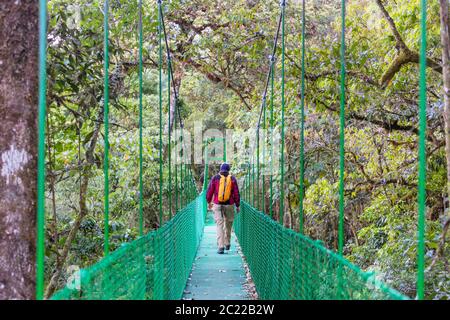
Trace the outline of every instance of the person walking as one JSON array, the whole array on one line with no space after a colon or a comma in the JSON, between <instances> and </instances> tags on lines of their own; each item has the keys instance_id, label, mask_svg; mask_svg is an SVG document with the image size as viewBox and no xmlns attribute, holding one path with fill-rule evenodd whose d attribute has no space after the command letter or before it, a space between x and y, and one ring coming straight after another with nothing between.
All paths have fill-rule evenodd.
<instances>
[{"instance_id":1,"label":"person walking","mask_svg":"<svg viewBox=\"0 0 450 320\"><path fill-rule=\"evenodd\" d=\"M225 250L230 250L231 233L234 217L234 209L236 206L236 212L240 213L240 195L237 181L235 177L230 174L230 165L227 163L223 163L220 167L220 172L211 179L208 187L206 196L208 204L208 208L214 212L214 217L217 228L217 234L218 254L224 254Z\"/></svg>"}]
</instances>

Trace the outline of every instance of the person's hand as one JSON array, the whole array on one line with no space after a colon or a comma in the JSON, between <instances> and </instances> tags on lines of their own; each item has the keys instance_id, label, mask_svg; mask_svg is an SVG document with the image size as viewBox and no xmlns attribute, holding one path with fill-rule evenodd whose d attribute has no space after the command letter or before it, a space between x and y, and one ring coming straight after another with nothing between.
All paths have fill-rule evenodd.
<instances>
[{"instance_id":1,"label":"person's hand","mask_svg":"<svg viewBox=\"0 0 450 320\"><path fill-rule=\"evenodd\" d=\"M239 213L240 213L240 207L236 207L236 212Z\"/></svg>"},{"instance_id":2,"label":"person's hand","mask_svg":"<svg viewBox=\"0 0 450 320\"><path fill-rule=\"evenodd\" d=\"M213 207L212 203L208 203L208 210L212 210L212 205Z\"/></svg>"}]
</instances>

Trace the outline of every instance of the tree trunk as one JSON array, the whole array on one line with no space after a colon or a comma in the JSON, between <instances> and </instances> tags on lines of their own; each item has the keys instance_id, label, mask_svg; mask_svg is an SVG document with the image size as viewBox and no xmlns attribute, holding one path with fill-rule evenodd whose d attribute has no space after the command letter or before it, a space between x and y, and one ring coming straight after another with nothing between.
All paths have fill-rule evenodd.
<instances>
[{"instance_id":1,"label":"tree trunk","mask_svg":"<svg viewBox=\"0 0 450 320\"><path fill-rule=\"evenodd\" d=\"M0 142L0 299L35 299L36 205L37 165L38 63L38 0L23 0L21 1L0 1L0 117L1 121Z\"/></svg>"},{"instance_id":2,"label":"tree trunk","mask_svg":"<svg viewBox=\"0 0 450 320\"><path fill-rule=\"evenodd\" d=\"M449 27L449 0L440 0L440 12L441 32L442 54L443 73L444 93L444 114L446 147L445 147L447 163L447 191L450 196L450 50Z\"/></svg>"}]
</instances>

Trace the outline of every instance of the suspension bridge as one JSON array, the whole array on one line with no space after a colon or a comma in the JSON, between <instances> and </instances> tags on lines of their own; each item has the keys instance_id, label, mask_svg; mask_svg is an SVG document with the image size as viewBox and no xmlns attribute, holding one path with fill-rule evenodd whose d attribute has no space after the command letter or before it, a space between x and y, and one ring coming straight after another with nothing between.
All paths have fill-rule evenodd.
<instances>
[{"instance_id":1,"label":"suspension bridge","mask_svg":"<svg viewBox=\"0 0 450 320\"><path fill-rule=\"evenodd\" d=\"M198 190L191 166L186 163L173 166L169 151L169 213L169 220L164 222L163 197L163 104L162 87L163 53L165 48L170 101L171 92L178 101L178 93L173 82L173 62L169 46L162 2L158 0L159 78L159 113L160 117L159 156L160 185L159 200L160 228L145 234L143 220L143 138L142 122L143 106L143 47L142 1L139 1L139 128L139 164L140 182L139 224L140 238L125 244L112 253L109 249L109 65L109 0L104 0L104 127L105 147L104 170L105 177L104 222L104 258L94 265L80 271L80 282L78 287L67 285L48 298L56 300L77 299L148 299L155 300L191 298L196 299L227 299L227 293L230 299L248 299L240 288L244 277L243 262L237 253L233 252L227 257L213 255L208 249L214 236L214 227L208 214L205 192L210 175L209 161L206 157L203 178L203 188ZM303 1L302 42L302 65L300 137L301 168L300 191L300 231L296 232L283 226L284 201L280 201L278 219L274 220L273 192L274 176L266 177L261 171L270 169L260 159L268 154L273 164L273 143L267 151L264 142L261 147L260 128L274 130L274 79L277 52L281 51L281 122L280 187L280 200L285 198L284 174L285 46L286 0L280 2L280 15L269 62L270 66L265 85L257 127L257 146L241 186L243 199L241 212L236 215L234 226L235 235L255 285L259 299L301 300L360 299L410 299L379 280L375 273L364 271L344 258L344 137L346 100L345 95L345 0L342 1L340 154L339 243L337 252L327 249L322 243L303 234L305 83L305 1ZM44 299L45 161L46 75L46 28L47 4L45 0L40 0L40 104L38 213L37 299ZM426 1L422 0L422 33L420 99L420 158L419 173L418 269L417 294L419 299L423 298L423 275L425 195L426 61ZM230 273L226 281L215 280L214 290L209 281L199 281L198 276L206 280L221 268ZM183 121L177 106L175 126L184 127ZM209 143L204 143L207 156ZM169 130L169 150L172 138ZM280 42L281 50L277 50Z\"/></svg>"}]
</instances>

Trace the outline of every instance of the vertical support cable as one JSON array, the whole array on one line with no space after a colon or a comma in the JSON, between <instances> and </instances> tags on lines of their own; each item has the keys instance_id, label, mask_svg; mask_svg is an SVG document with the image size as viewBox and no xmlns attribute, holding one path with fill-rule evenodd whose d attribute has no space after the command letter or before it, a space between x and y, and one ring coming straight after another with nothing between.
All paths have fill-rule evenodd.
<instances>
[{"instance_id":1,"label":"vertical support cable","mask_svg":"<svg viewBox=\"0 0 450 320\"><path fill-rule=\"evenodd\" d=\"M139 235L143 236L144 231L143 224L143 31L142 14L143 16L142 7L142 0L139 0Z\"/></svg>"},{"instance_id":2,"label":"vertical support cable","mask_svg":"<svg viewBox=\"0 0 450 320\"><path fill-rule=\"evenodd\" d=\"M208 145L206 142L205 148L204 165L205 163L204 170L203 188L203 192L206 192L208 185L208 176L209 172L208 159Z\"/></svg>"},{"instance_id":3,"label":"vertical support cable","mask_svg":"<svg viewBox=\"0 0 450 320\"><path fill-rule=\"evenodd\" d=\"M267 105L267 101L266 96L264 100L263 121L263 126L264 134L263 139L262 154L263 162L262 162L264 169L262 175L262 210L265 214L266 211L265 202L266 191L265 188L265 184L266 164L265 166L266 160L266 137L267 139L266 130L266 116L267 112L266 111Z\"/></svg>"},{"instance_id":4,"label":"vertical support cable","mask_svg":"<svg viewBox=\"0 0 450 320\"><path fill-rule=\"evenodd\" d=\"M188 202L186 201L188 200L187 195L187 189L186 182L188 181L187 170L187 157L185 152L185 148L183 149L184 159L183 158L184 164L183 166L184 174L183 186L184 192L183 191L184 196L184 206L186 206Z\"/></svg>"},{"instance_id":5,"label":"vertical support cable","mask_svg":"<svg viewBox=\"0 0 450 320\"><path fill-rule=\"evenodd\" d=\"M243 195L243 199L248 202L247 194L248 188L248 171L247 162L246 165L244 179L244 187L242 191Z\"/></svg>"},{"instance_id":6,"label":"vertical support cable","mask_svg":"<svg viewBox=\"0 0 450 320\"><path fill-rule=\"evenodd\" d=\"M181 159L180 157L181 162L179 170L180 170L180 207L183 208L184 206L185 195L184 192L184 160L185 156L183 140L183 129L180 125L181 134L180 141L182 147L181 151L182 151Z\"/></svg>"},{"instance_id":7,"label":"vertical support cable","mask_svg":"<svg viewBox=\"0 0 450 320\"><path fill-rule=\"evenodd\" d=\"M250 163L248 160L247 165L247 189L246 200L249 204L250 202L250 186L251 188L250 181Z\"/></svg>"},{"instance_id":8,"label":"vertical support cable","mask_svg":"<svg viewBox=\"0 0 450 320\"><path fill-rule=\"evenodd\" d=\"M188 195L187 190L188 192L188 186L187 182L189 181L188 172L187 167L188 169L187 153L187 151L184 156L184 180L185 198L185 205L189 204L188 203ZM186 148L183 149L186 150Z\"/></svg>"},{"instance_id":9,"label":"vertical support cable","mask_svg":"<svg viewBox=\"0 0 450 320\"><path fill-rule=\"evenodd\" d=\"M189 185L190 195L190 199L189 203L190 202L194 199L194 190L193 179L193 175L190 165L189 167L189 171L188 169L189 175Z\"/></svg>"},{"instance_id":10,"label":"vertical support cable","mask_svg":"<svg viewBox=\"0 0 450 320\"><path fill-rule=\"evenodd\" d=\"M277 26L277 30L274 39L272 53L270 57L270 66L265 85L264 90L262 102L259 114L257 129L257 166L258 200L258 207L259 209L260 181L261 170L260 155L260 135L261 121L264 115L264 123L265 121L267 102L267 94L270 83L272 83L271 87L272 91L272 104L273 102L273 66L277 48L278 40L282 23L283 17L283 10L280 14ZM264 183L264 176L263 179L263 196L265 196ZM283 1L282 6L285 7L285 1ZM263 208L265 204L265 200L263 198ZM273 153L272 151L271 162L273 159ZM271 163L271 169L273 169L273 166ZM273 122L271 126L273 130ZM273 170L271 172L273 175Z\"/></svg>"},{"instance_id":11,"label":"vertical support cable","mask_svg":"<svg viewBox=\"0 0 450 320\"><path fill-rule=\"evenodd\" d=\"M270 119L270 135L271 139L270 146L270 179L269 183L270 193L270 198L269 209L270 217L273 218L273 181L274 169L273 165L274 161L274 145L273 147L274 139L274 85L275 63L275 57L273 56L271 57L272 61L271 66L272 70L271 79L271 96Z\"/></svg>"},{"instance_id":12,"label":"vertical support cable","mask_svg":"<svg viewBox=\"0 0 450 320\"><path fill-rule=\"evenodd\" d=\"M162 147L162 99L162 39L162 11L161 0L157 0L158 8L158 30L159 52L159 214L160 228L163 224L163 199L162 194L163 190L163 170Z\"/></svg>"},{"instance_id":13,"label":"vertical support cable","mask_svg":"<svg viewBox=\"0 0 450 320\"><path fill-rule=\"evenodd\" d=\"M194 200L198 194L198 189L196 185L196 183L194 177L194 173L192 169L192 163L189 168L190 176L190 178L191 200Z\"/></svg>"},{"instance_id":14,"label":"vertical support cable","mask_svg":"<svg viewBox=\"0 0 450 320\"><path fill-rule=\"evenodd\" d=\"M202 194L203 202L202 200L203 206L203 210L205 215L207 214L208 208L208 207L206 199L206 194L208 186L209 175L208 156L208 145L206 141L204 153L205 151L204 160L204 172L203 183Z\"/></svg>"},{"instance_id":15,"label":"vertical support cable","mask_svg":"<svg viewBox=\"0 0 450 320\"><path fill-rule=\"evenodd\" d=\"M341 60L340 103L340 154L339 185L339 211L338 234L338 251L339 255L343 256L344 240L344 211L345 207L344 188L345 166L345 112L346 96L345 92L346 86L346 62L345 55L346 49L345 45L346 19L346 0L342 0L341 5ZM339 301L344 297L343 290L343 270L341 265L339 265L337 273L338 283L338 287L337 292Z\"/></svg>"},{"instance_id":16,"label":"vertical support cable","mask_svg":"<svg viewBox=\"0 0 450 320\"><path fill-rule=\"evenodd\" d=\"M179 140L180 139L176 138L175 153L175 157L174 161L175 165L174 164L175 186L175 213L179 212L178 211L179 206L178 197L179 190L178 179L178 159L179 155L178 152L178 144ZM174 119L174 127L176 130L177 126L177 114L178 114L177 110L178 110L177 106L175 106Z\"/></svg>"},{"instance_id":17,"label":"vertical support cable","mask_svg":"<svg viewBox=\"0 0 450 320\"><path fill-rule=\"evenodd\" d=\"M46 105L47 79L46 65L47 63L47 0L40 0L39 3L39 104L38 117L39 121L38 128L38 159L37 204L37 257L36 280L36 299L41 300L44 298L44 277L45 239L45 158L46 112L47 114Z\"/></svg>"},{"instance_id":18,"label":"vertical support cable","mask_svg":"<svg viewBox=\"0 0 450 320\"><path fill-rule=\"evenodd\" d=\"M259 211L260 207L259 208L260 203L260 126L258 125L256 137L257 141L256 140L257 145L256 150L256 197L256 207Z\"/></svg>"},{"instance_id":19,"label":"vertical support cable","mask_svg":"<svg viewBox=\"0 0 450 320\"><path fill-rule=\"evenodd\" d=\"M186 200L186 204L188 204L190 199L190 185L189 183L190 179L190 175L187 164L186 166L185 164L185 186Z\"/></svg>"},{"instance_id":20,"label":"vertical support cable","mask_svg":"<svg viewBox=\"0 0 450 320\"><path fill-rule=\"evenodd\" d=\"M300 139L300 179L299 202L299 231L302 235L304 232L304 210L303 206L304 198L304 172L305 168L304 151L304 141L305 119L305 50L306 52L305 44L306 26L305 15L305 0L303 0L302 3L302 53L301 51L302 58L301 67L302 65L301 78L301 110L300 114L301 118Z\"/></svg>"},{"instance_id":21,"label":"vertical support cable","mask_svg":"<svg viewBox=\"0 0 450 320\"><path fill-rule=\"evenodd\" d=\"M109 253L109 146L109 76L109 0L105 0L104 3L104 128L105 132L104 143L104 214L104 254L106 257Z\"/></svg>"},{"instance_id":22,"label":"vertical support cable","mask_svg":"<svg viewBox=\"0 0 450 320\"><path fill-rule=\"evenodd\" d=\"M246 200L247 182L247 174L246 165L245 165L243 173L244 173L243 177L243 181L242 188L240 190L242 199L245 201L248 201Z\"/></svg>"},{"instance_id":23,"label":"vertical support cable","mask_svg":"<svg viewBox=\"0 0 450 320\"><path fill-rule=\"evenodd\" d=\"M284 187L285 171L284 166L285 156L284 158L285 142L285 80L285 20L286 4L286 0L282 0L281 4L282 8L282 45L282 55L281 59L282 63L281 78L281 115L281 151L280 158L281 156L280 166L281 170L280 183L280 194L279 217L279 221L283 226L284 212L284 196L285 192Z\"/></svg>"},{"instance_id":24,"label":"vertical support cable","mask_svg":"<svg viewBox=\"0 0 450 320\"><path fill-rule=\"evenodd\" d=\"M169 217L171 220L172 216L172 170L171 147L171 136L172 138L171 129L171 94L171 60L168 54L168 151L169 149L168 154L169 178L168 176L169 183L168 187L169 209Z\"/></svg>"},{"instance_id":25,"label":"vertical support cable","mask_svg":"<svg viewBox=\"0 0 450 320\"><path fill-rule=\"evenodd\" d=\"M345 111L346 97L345 93L346 75L346 65L345 53L346 49L345 44L345 35L346 27L345 23L346 15L346 5L345 0L342 0L341 9L341 77L340 100L340 151L339 196L339 215L338 238L338 251L340 255L343 255L344 238L344 185L345 163Z\"/></svg>"},{"instance_id":26,"label":"vertical support cable","mask_svg":"<svg viewBox=\"0 0 450 320\"><path fill-rule=\"evenodd\" d=\"M247 169L246 169L244 177L244 181L243 186L244 186L242 190L242 194L243 194L242 198L245 200L243 201L247 201L247 188L248 190L247 186L248 182Z\"/></svg>"},{"instance_id":27,"label":"vertical support cable","mask_svg":"<svg viewBox=\"0 0 450 320\"><path fill-rule=\"evenodd\" d=\"M159 96L159 216L159 229L164 225L163 214L163 199L162 195L163 181L163 174L162 151L162 51L163 53L162 44L162 0L157 0L158 20L158 41L159 47L158 52L159 84L159 88L158 92ZM159 268L155 273L164 274L165 264L164 258L161 258ZM160 290L161 294L160 299L164 299L164 283L162 280L160 283ZM164 257L164 245L160 249L161 257Z\"/></svg>"},{"instance_id":28,"label":"vertical support cable","mask_svg":"<svg viewBox=\"0 0 450 320\"><path fill-rule=\"evenodd\" d=\"M223 140L223 161L224 163L227 162L227 154L226 141L227 143L226 138L226 133L225 131L225 136Z\"/></svg>"},{"instance_id":29,"label":"vertical support cable","mask_svg":"<svg viewBox=\"0 0 450 320\"><path fill-rule=\"evenodd\" d=\"M175 197L175 215L178 211L178 139L176 135L174 138L175 146L173 149L175 150L173 162L174 162L174 173L173 173L175 177L174 185ZM178 103L176 99L175 100L175 109L173 123L174 132L176 132L177 128L177 108L176 104Z\"/></svg>"},{"instance_id":30,"label":"vertical support cable","mask_svg":"<svg viewBox=\"0 0 450 320\"><path fill-rule=\"evenodd\" d=\"M425 205L426 199L426 144L427 116L426 112L427 106L427 84L426 71L427 27L427 0L421 0L421 37L420 60L420 91L419 114L419 179L418 202L418 260L417 283L417 297L420 301L424 299L425 283L424 267L425 263L424 259L425 249L425 219L426 209Z\"/></svg>"},{"instance_id":31,"label":"vertical support cable","mask_svg":"<svg viewBox=\"0 0 450 320\"><path fill-rule=\"evenodd\" d=\"M256 204L255 201L255 192L256 188L255 187L255 169L254 158L254 154L252 157L252 205L254 208Z\"/></svg>"},{"instance_id":32,"label":"vertical support cable","mask_svg":"<svg viewBox=\"0 0 450 320\"><path fill-rule=\"evenodd\" d=\"M175 213L179 212L178 211L178 141L175 147L175 160L174 158L175 165L175 169L174 167L175 173L174 171L175 179ZM176 129L177 124L176 117L177 117L175 112L174 126Z\"/></svg>"}]
</instances>

